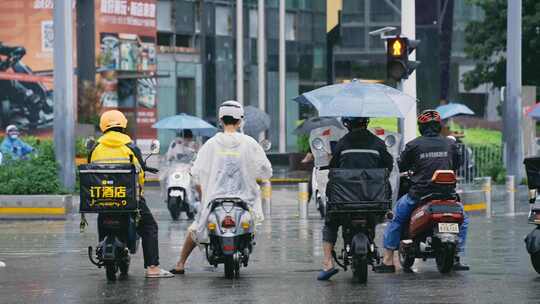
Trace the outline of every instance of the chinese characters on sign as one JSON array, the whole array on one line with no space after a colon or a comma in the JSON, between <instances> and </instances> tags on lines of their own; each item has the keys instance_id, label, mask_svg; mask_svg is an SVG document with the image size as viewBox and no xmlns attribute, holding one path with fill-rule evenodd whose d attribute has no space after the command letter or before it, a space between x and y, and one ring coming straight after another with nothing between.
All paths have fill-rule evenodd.
<instances>
[{"instance_id":1,"label":"chinese characters on sign","mask_svg":"<svg viewBox=\"0 0 540 304\"><path fill-rule=\"evenodd\" d=\"M128 16L128 15L137 17L152 18L156 18L156 3L150 3L131 1L128 6L128 0L102 0L100 12L104 14Z\"/></svg>"},{"instance_id":2,"label":"chinese characters on sign","mask_svg":"<svg viewBox=\"0 0 540 304\"><path fill-rule=\"evenodd\" d=\"M112 181L102 181L102 186L90 186L90 199L91 197L90 207L96 206L103 207L125 207L128 203L126 199L126 186L115 186L110 183Z\"/></svg>"}]
</instances>

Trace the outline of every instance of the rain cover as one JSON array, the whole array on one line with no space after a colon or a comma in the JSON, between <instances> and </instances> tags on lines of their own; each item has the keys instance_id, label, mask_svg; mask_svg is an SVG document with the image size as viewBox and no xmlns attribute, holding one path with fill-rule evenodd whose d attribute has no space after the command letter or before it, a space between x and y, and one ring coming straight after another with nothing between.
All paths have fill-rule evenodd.
<instances>
[{"instance_id":1,"label":"rain cover","mask_svg":"<svg viewBox=\"0 0 540 304\"><path fill-rule=\"evenodd\" d=\"M269 179L272 175L272 167L263 149L254 139L246 135L238 133L219 133L201 147L191 171L195 183L202 186L202 204L196 220L189 229L196 232L197 242L204 242L207 237L206 227L209 210L209 203L216 198L240 198L248 204L255 217L256 222L261 222L264 218L261 205L260 190L256 179Z\"/></svg>"},{"instance_id":2,"label":"rain cover","mask_svg":"<svg viewBox=\"0 0 540 304\"><path fill-rule=\"evenodd\" d=\"M528 186L531 189L535 189L540 188L540 157L530 157L524 159L525 169L526 169Z\"/></svg>"}]
</instances>

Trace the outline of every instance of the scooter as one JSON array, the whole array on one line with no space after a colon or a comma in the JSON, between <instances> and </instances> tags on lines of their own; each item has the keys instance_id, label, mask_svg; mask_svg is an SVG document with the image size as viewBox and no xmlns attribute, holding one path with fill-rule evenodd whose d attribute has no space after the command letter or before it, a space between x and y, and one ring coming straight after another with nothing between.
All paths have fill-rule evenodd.
<instances>
[{"instance_id":1,"label":"scooter","mask_svg":"<svg viewBox=\"0 0 540 304\"><path fill-rule=\"evenodd\" d=\"M312 173L311 184L313 196L312 200L323 219L325 215L326 201L326 188L328 181L328 168L332 155L333 149L339 140L349 132L346 129L337 127L332 125L311 130L309 141L314 160L314 167ZM374 128L369 130L385 142L387 148L394 158L394 168L389 177L392 189L392 200L396 202L398 193L399 177L397 165L397 161L400 151L401 137L398 133L386 131L380 128Z\"/></svg>"},{"instance_id":2,"label":"scooter","mask_svg":"<svg viewBox=\"0 0 540 304\"><path fill-rule=\"evenodd\" d=\"M173 220L178 220L181 212L185 212L187 217L191 220L195 217L197 206L196 196L194 192L191 178L190 171L195 154L177 154L174 160L171 161L169 165L170 170L166 179L167 206Z\"/></svg>"},{"instance_id":3,"label":"scooter","mask_svg":"<svg viewBox=\"0 0 540 304\"><path fill-rule=\"evenodd\" d=\"M540 188L540 157L532 157L528 158L525 158L524 162L527 175L527 181L529 189L529 196L530 210L528 218L528 223L536 226L526 237L525 240L527 252L529 253L532 265L536 272L540 274L540 200L540 196L538 192Z\"/></svg>"},{"instance_id":4,"label":"scooter","mask_svg":"<svg viewBox=\"0 0 540 304\"><path fill-rule=\"evenodd\" d=\"M206 245L206 256L209 263L215 267L219 264L224 264L225 276L227 279L239 278L241 266L247 267L250 255L253 251L254 239L254 221L249 211L247 203L240 199L236 198L220 198L212 201L207 225L210 243Z\"/></svg>"},{"instance_id":5,"label":"scooter","mask_svg":"<svg viewBox=\"0 0 540 304\"><path fill-rule=\"evenodd\" d=\"M388 180L388 172L384 169L332 169L329 174L328 193L327 218L333 222L340 223L342 227L343 248L338 256L335 251L332 252L335 262L346 271L351 267L354 279L358 282L363 284L367 283L368 275L368 265L375 265L380 263L381 258L375 243L376 226L384 221L385 217L391 209L391 203L390 186Z\"/></svg>"},{"instance_id":6,"label":"scooter","mask_svg":"<svg viewBox=\"0 0 540 304\"><path fill-rule=\"evenodd\" d=\"M81 197L80 210L81 214L81 233L88 224L85 217L85 213L97 213L98 231L99 242L94 251L92 246L88 246L88 257L91 263L100 268L105 268L106 276L108 281L115 281L119 270L121 279L127 277L129 271L131 255L137 252L139 241L139 235L135 232L140 217L139 212L139 201L143 198L139 197L138 168L131 162L120 164L96 164L92 163L79 166L79 172L81 187L80 193ZM159 152L159 142L154 141L151 148L152 152L147 158ZM147 167L148 172L157 173L157 169Z\"/></svg>"},{"instance_id":7,"label":"scooter","mask_svg":"<svg viewBox=\"0 0 540 304\"><path fill-rule=\"evenodd\" d=\"M458 246L459 238L458 236L460 227L464 219L463 210L459 201L459 196L455 193L456 178L455 173L451 170L437 170L432 177L433 193L422 198L417 206L412 213L408 227L404 228L404 232L400 243L399 252L400 265L409 272L414 263L416 258L420 258L424 260L434 257L440 273L448 273L452 270Z\"/></svg>"}]
</instances>

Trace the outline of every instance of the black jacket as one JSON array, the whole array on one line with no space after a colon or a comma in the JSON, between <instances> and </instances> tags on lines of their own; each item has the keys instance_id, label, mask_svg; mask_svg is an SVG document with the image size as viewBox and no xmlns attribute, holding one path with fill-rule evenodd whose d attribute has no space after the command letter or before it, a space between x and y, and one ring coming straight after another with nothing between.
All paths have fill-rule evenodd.
<instances>
[{"instance_id":1,"label":"black jacket","mask_svg":"<svg viewBox=\"0 0 540 304\"><path fill-rule=\"evenodd\" d=\"M366 129L357 129L347 134L337 143L333 152L333 156L329 166L330 168L365 169L384 168L388 169L388 172L391 172L393 167L393 157L387 150L386 146L383 140L382 140ZM358 153L347 153L350 152L359 152L354 150L361 150L362 153L360 158Z\"/></svg>"},{"instance_id":2,"label":"black jacket","mask_svg":"<svg viewBox=\"0 0 540 304\"><path fill-rule=\"evenodd\" d=\"M457 145L455 141L439 135L435 136L421 136L410 142L406 145L405 149L401 154L399 165L400 172L412 171L411 180L412 184L409 191L409 195L416 199L420 198L430 193L431 183L432 176L436 170L457 170L461 163Z\"/></svg>"}]
</instances>

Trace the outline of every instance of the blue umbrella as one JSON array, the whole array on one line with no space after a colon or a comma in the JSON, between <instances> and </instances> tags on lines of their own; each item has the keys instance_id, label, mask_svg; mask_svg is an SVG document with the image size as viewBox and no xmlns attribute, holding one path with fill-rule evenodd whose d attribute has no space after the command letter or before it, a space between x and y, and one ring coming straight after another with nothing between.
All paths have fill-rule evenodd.
<instances>
[{"instance_id":1,"label":"blue umbrella","mask_svg":"<svg viewBox=\"0 0 540 304\"><path fill-rule=\"evenodd\" d=\"M271 123L271 119L269 115L265 112L253 106L246 106L244 109L245 113L244 114L244 124L243 129L245 134L257 139L260 134L261 133L269 129Z\"/></svg>"},{"instance_id":2,"label":"blue umbrella","mask_svg":"<svg viewBox=\"0 0 540 304\"><path fill-rule=\"evenodd\" d=\"M305 93L293 99L300 103L309 104L313 105L318 111L320 117L400 117L404 117L415 104L416 100L412 97L402 92L388 86L380 84L364 83L354 80L349 83L330 85Z\"/></svg>"},{"instance_id":3,"label":"blue umbrella","mask_svg":"<svg viewBox=\"0 0 540 304\"><path fill-rule=\"evenodd\" d=\"M473 115L475 114L470 108L465 105L457 103L450 103L448 104L439 106L435 109L440 113L442 119L444 120L458 115Z\"/></svg>"},{"instance_id":4,"label":"blue umbrella","mask_svg":"<svg viewBox=\"0 0 540 304\"><path fill-rule=\"evenodd\" d=\"M181 114L164 118L155 123L152 127L158 129L182 130L191 129L194 135L205 136L212 136L218 131L215 127L198 117L188 115L182 112Z\"/></svg>"}]
</instances>

